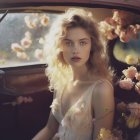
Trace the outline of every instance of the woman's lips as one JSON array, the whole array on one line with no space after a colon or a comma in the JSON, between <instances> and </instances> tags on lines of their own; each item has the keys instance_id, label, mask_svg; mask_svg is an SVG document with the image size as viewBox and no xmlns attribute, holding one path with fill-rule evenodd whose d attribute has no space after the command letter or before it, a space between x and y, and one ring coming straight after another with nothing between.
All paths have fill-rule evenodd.
<instances>
[{"instance_id":1,"label":"woman's lips","mask_svg":"<svg viewBox=\"0 0 140 140\"><path fill-rule=\"evenodd\" d=\"M72 57L71 60L75 62L78 62L82 59L79 57Z\"/></svg>"}]
</instances>

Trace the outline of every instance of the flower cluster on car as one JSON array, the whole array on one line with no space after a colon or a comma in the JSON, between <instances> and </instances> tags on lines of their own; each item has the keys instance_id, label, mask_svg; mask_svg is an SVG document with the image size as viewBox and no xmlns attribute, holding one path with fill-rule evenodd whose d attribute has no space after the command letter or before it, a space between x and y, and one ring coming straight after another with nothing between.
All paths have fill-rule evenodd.
<instances>
[{"instance_id":1,"label":"flower cluster on car","mask_svg":"<svg viewBox=\"0 0 140 140\"><path fill-rule=\"evenodd\" d=\"M29 60L31 59L27 52L32 48L33 44L33 35L30 31L26 31L28 32L25 32L24 37L19 41L21 42L15 42L11 44L11 50L16 54L17 58L21 59L22 60ZM35 29L43 27L47 27L49 22L49 16L48 16L45 14L33 14L29 16L25 16L24 19L25 24L29 30L30 29L35 30ZM41 61L43 58L43 49L39 48L36 48L34 52L34 56L36 59ZM43 45L45 42L45 38L43 37L39 37L41 38L37 39L39 44Z\"/></svg>"},{"instance_id":2,"label":"flower cluster on car","mask_svg":"<svg viewBox=\"0 0 140 140\"><path fill-rule=\"evenodd\" d=\"M122 70L123 75L121 80L120 78L119 85L122 89L131 90L133 87L137 93L140 94L140 73L137 69L136 67L132 66L128 67L128 68L123 70L123 72Z\"/></svg>"},{"instance_id":3,"label":"flower cluster on car","mask_svg":"<svg viewBox=\"0 0 140 140\"><path fill-rule=\"evenodd\" d=\"M135 17L133 13L127 12L129 11L118 10L114 9L116 10L113 10L113 14L112 17L108 17L104 20L100 22L99 23L100 30L103 35L107 41L109 40L113 40L117 38L119 38L120 42L127 43L131 40L135 40L139 38L140 26L140 25L133 21ZM130 95L126 93L134 92L137 97L140 98L140 72L138 68L140 63L140 58L135 56L134 58L132 54L128 54L125 58L125 62L130 66L122 71L122 75L118 81L117 80L117 84L120 93L122 90L124 91L121 93L126 92L125 96L129 96ZM116 107L117 111L122 115L118 117L116 121L120 121L122 118L121 122L123 126L124 127L130 129L140 128L140 102L136 102L139 100L133 102L129 101L126 103L120 96L119 103L117 100ZM123 131L120 126L118 127L117 125L117 129L113 127L112 131L104 128L101 129L98 138L98 140L122 140Z\"/></svg>"},{"instance_id":4,"label":"flower cluster on car","mask_svg":"<svg viewBox=\"0 0 140 140\"><path fill-rule=\"evenodd\" d=\"M103 22L102 20L99 24L100 28L101 33L102 32L106 39L111 40L115 39L115 38L119 37L121 42L129 42L129 40L133 38L136 39L138 37L138 33L140 30L140 24L133 24L134 15L131 13L126 11L118 10L113 10L113 16L111 17L107 17Z\"/></svg>"}]
</instances>

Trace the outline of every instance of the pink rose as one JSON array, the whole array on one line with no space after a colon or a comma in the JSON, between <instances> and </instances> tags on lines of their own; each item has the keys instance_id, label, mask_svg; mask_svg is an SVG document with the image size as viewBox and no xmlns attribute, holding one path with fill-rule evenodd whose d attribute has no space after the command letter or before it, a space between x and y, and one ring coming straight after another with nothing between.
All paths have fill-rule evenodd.
<instances>
[{"instance_id":1,"label":"pink rose","mask_svg":"<svg viewBox=\"0 0 140 140\"><path fill-rule=\"evenodd\" d=\"M135 76L136 79L140 81L140 73L136 73Z\"/></svg>"},{"instance_id":2,"label":"pink rose","mask_svg":"<svg viewBox=\"0 0 140 140\"><path fill-rule=\"evenodd\" d=\"M135 76L137 72L137 69L133 66L129 66L131 67L127 67L129 68L122 71L122 72L125 76L127 78L131 78L132 80Z\"/></svg>"},{"instance_id":3,"label":"pink rose","mask_svg":"<svg viewBox=\"0 0 140 140\"><path fill-rule=\"evenodd\" d=\"M126 78L124 79L119 81L119 86L123 89L129 90L133 88L134 84L134 83L130 78Z\"/></svg>"},{"instance_id":4,"label":"pink rose","mask_svg":"<svg viewBox=\"0 0 140 140\"><path fill-rule=\"evenodd\" d=\"M131 38L131 33L126 31L121 31L119 37L120 37L120 41L123 42L129 42Z\"/></svg>"}]
</instances>

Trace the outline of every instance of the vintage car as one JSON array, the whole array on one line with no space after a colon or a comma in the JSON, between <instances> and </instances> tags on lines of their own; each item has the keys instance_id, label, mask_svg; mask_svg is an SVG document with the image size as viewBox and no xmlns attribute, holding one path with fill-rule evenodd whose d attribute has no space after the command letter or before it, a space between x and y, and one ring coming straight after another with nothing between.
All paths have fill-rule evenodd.
<instances>
[{"instance_id":1,"label":"vintage car","mask_svg":"<svg viewBox=\"0 0 140 140\"><path fill-rule=\"evenodd\" d=\"M108 50L108 54L110 59L110 65L115 72L113 81L116 109L114 120L114 127L116 130L120 130L125 140L134 140L137 136L137 140L140 140L140 119L136 119L130 118L130 111L126 109L128 103L140 103L140 78L139 74L140 66L140 0L0 0L0 31L1 35L0 40L0 140L31 140L36 133L46 125L48 118L53 97L53 93L48 90L49 82L45 73L45 69L47 66L43 52L45 41L45 36L48 32L51 25L55 19L59 15L69 8L75 7L87 9L94 13L93 15L99 24L100 28L103 33L106 40L106 46ZM130 70L135 71L135 75L129 77L126 73ZM121 19L122 23L118 26L111 21L116 21Z\"/></svg>"}]
</instances>

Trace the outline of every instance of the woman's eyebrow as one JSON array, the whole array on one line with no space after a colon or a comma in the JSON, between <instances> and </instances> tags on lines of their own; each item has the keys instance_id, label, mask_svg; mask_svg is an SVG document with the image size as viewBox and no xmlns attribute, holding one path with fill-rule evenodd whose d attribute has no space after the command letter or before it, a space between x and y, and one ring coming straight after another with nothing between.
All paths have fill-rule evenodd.
<instances>
[{"instance_id":1,"label":"woman's eyebrow","mask_svg":"<svg viewBox=\"0 0 140 140\"><path fill-rule=\"evenodd\" d=\"M65 41L73 41L67 38L62 39Z\"/></svg>"},{"instance_id":2,"label":"woman's eyebrow","mask_svg":"<svg viewBox=\"0 0 140 140\"><path fill-rule=\"evenodd\" d=\"M89 41L91 39L87 38L81 38L80 41L86 40Z\"/></svg>"},{"instance_id":3,"label":"woman's eyebrow","mask_svg":"<svg viewBox=\"0 0 140 140\"><path fill-rule=\"evenodd\" d=\"M87 38L82 38L78 40L82 41L85 40L89 41L91 39ZM72 41L72 40L68 38L65 38L62 40L67 41Z\"/></svg>"}]
</instances>

